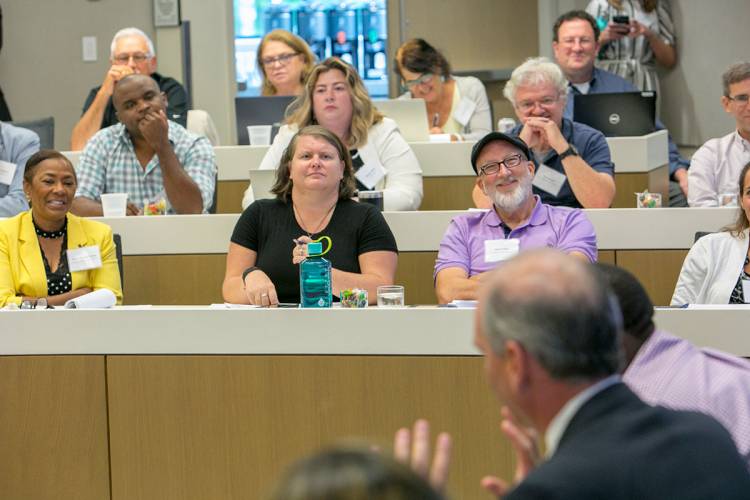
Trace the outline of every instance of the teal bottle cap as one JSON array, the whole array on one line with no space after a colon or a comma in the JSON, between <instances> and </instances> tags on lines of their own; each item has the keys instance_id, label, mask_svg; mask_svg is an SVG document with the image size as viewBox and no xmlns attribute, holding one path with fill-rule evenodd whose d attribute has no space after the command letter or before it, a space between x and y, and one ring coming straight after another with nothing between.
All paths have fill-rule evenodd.
<instances>
[{"instance_id":1,"label":"teal bottle cap","mask_svg":"<svg viewBox=\"0 0 750 500\"><path fill-rule=\"evenodd\" d=\"M308 255L311 256L321 255L323 253L322 244L321 242L312 242L307 244L307 247Z\"/></svg>"}]
</instances>

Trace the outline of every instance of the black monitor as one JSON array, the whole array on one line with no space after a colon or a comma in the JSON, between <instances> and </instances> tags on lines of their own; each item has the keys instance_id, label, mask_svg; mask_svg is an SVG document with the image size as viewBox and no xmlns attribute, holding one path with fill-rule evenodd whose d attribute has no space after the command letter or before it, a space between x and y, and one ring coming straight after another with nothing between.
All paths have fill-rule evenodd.
<instances>
[{"instance_id":1,"label":"black monitor","mask_svg":"<svg viewBox=\"0 0 750 500\"><path fill-rule=\"evenodd\" d=\"M287 107L295 98L295 96L264 96L260 97L235 97L235 108L238 145L249 145L249 140L247 130L247 126L256 125L273 125L271 141L274 138L284 119Z\"/></svg>"},{"instance_id":2,"label":"black monitor","mask_svg":"<svg viewBox=\"0 0 750 500\"><path fill-rule=\"evenodd\" d=\"M574 107L573 120L590 126L600 131L606 136L640 136L648 134L655 130L656 93L652 91L642 92L579 94L571 96L574 100Z\"/></svg>"}]
</instances>

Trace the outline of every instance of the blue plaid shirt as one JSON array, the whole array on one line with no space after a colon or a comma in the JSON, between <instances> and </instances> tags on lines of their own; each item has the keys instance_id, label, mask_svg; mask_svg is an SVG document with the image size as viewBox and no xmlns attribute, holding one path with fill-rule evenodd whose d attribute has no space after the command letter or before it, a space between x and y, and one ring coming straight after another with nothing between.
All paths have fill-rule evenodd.
<instances>
[{"instance_id":1,"label":"blue plaid shirt","mask_svg":"<svg viewBox=\"0 0 750 500\"><path fill-rule=\"evenodd\" d=\"M89 140L83 152L77 169L78 185L76 195L99 201L102 193L128 193L128 201L141 208L147 203L157 200L162 197L168 200L157 155L154 155L144 169L138 161L129 133L123 124L119 123L101 130ZM169 121L168 137L178 159L183 168L200 190L203 203L203 212L206 213L213 200L217 172L214 149L206 137L193 134L175 122ZM175 213L169 206L169 213Z\"/></svg>"}]
</instances>

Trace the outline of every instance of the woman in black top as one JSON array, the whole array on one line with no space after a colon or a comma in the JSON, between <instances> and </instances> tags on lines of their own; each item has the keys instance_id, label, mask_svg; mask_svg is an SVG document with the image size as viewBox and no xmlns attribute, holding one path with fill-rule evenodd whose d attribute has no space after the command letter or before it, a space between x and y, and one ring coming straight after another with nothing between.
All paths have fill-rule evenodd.
<instances>
[{"instance_id":1,"label":"woman in black top","mask_svg":"<svg viewBox=\"0 0 750 500\"><path fill-rule=\"evenodd\" d=\"M293 138L282 157L273 190L277 199L256 201L243 212L234 230L229 248L223 290L224 301L235 303L247 303L266 306L299 301L299 271L297 265L306 255L306 243L323 235L332 238L332 248L324 257L332 262L332 292L336 297L343 289L358 288L367 289L371 303L375 302L377 286L393 284L397 262L397 249L395 239L381 214L374 206L353 201L354 181L350 155L336 135L319 126L309 126L300 130Z\"/></svg>"}]
</instances>

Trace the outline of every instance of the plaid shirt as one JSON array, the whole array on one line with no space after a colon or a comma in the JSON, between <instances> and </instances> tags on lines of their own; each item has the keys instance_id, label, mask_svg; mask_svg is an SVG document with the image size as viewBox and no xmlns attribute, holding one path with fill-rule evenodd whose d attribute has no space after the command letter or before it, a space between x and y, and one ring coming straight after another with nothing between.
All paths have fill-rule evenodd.
<instances>
[{"instance_id":1,"label":"plaid shirt","mask_svg":"<svg viewBox=\"0 0 750 500\"><path fill-rule=\"evenodd\" d=\"M138 161L129 133L123 124L119 123L101 130L89 140L83 152L77 169L78 185L76 195L99 201L102 193L128 193L128 201L142 208L145 204L163 197L168 201L157 155L154 155L144 169ZM183 168L200 190L205 214L212 203L217 173L214 150L207 138L193 134L175 122L169 121L168 137L178 159ZM174 213L170 205L168 213Z\"/></svg>"}]
</instances>

